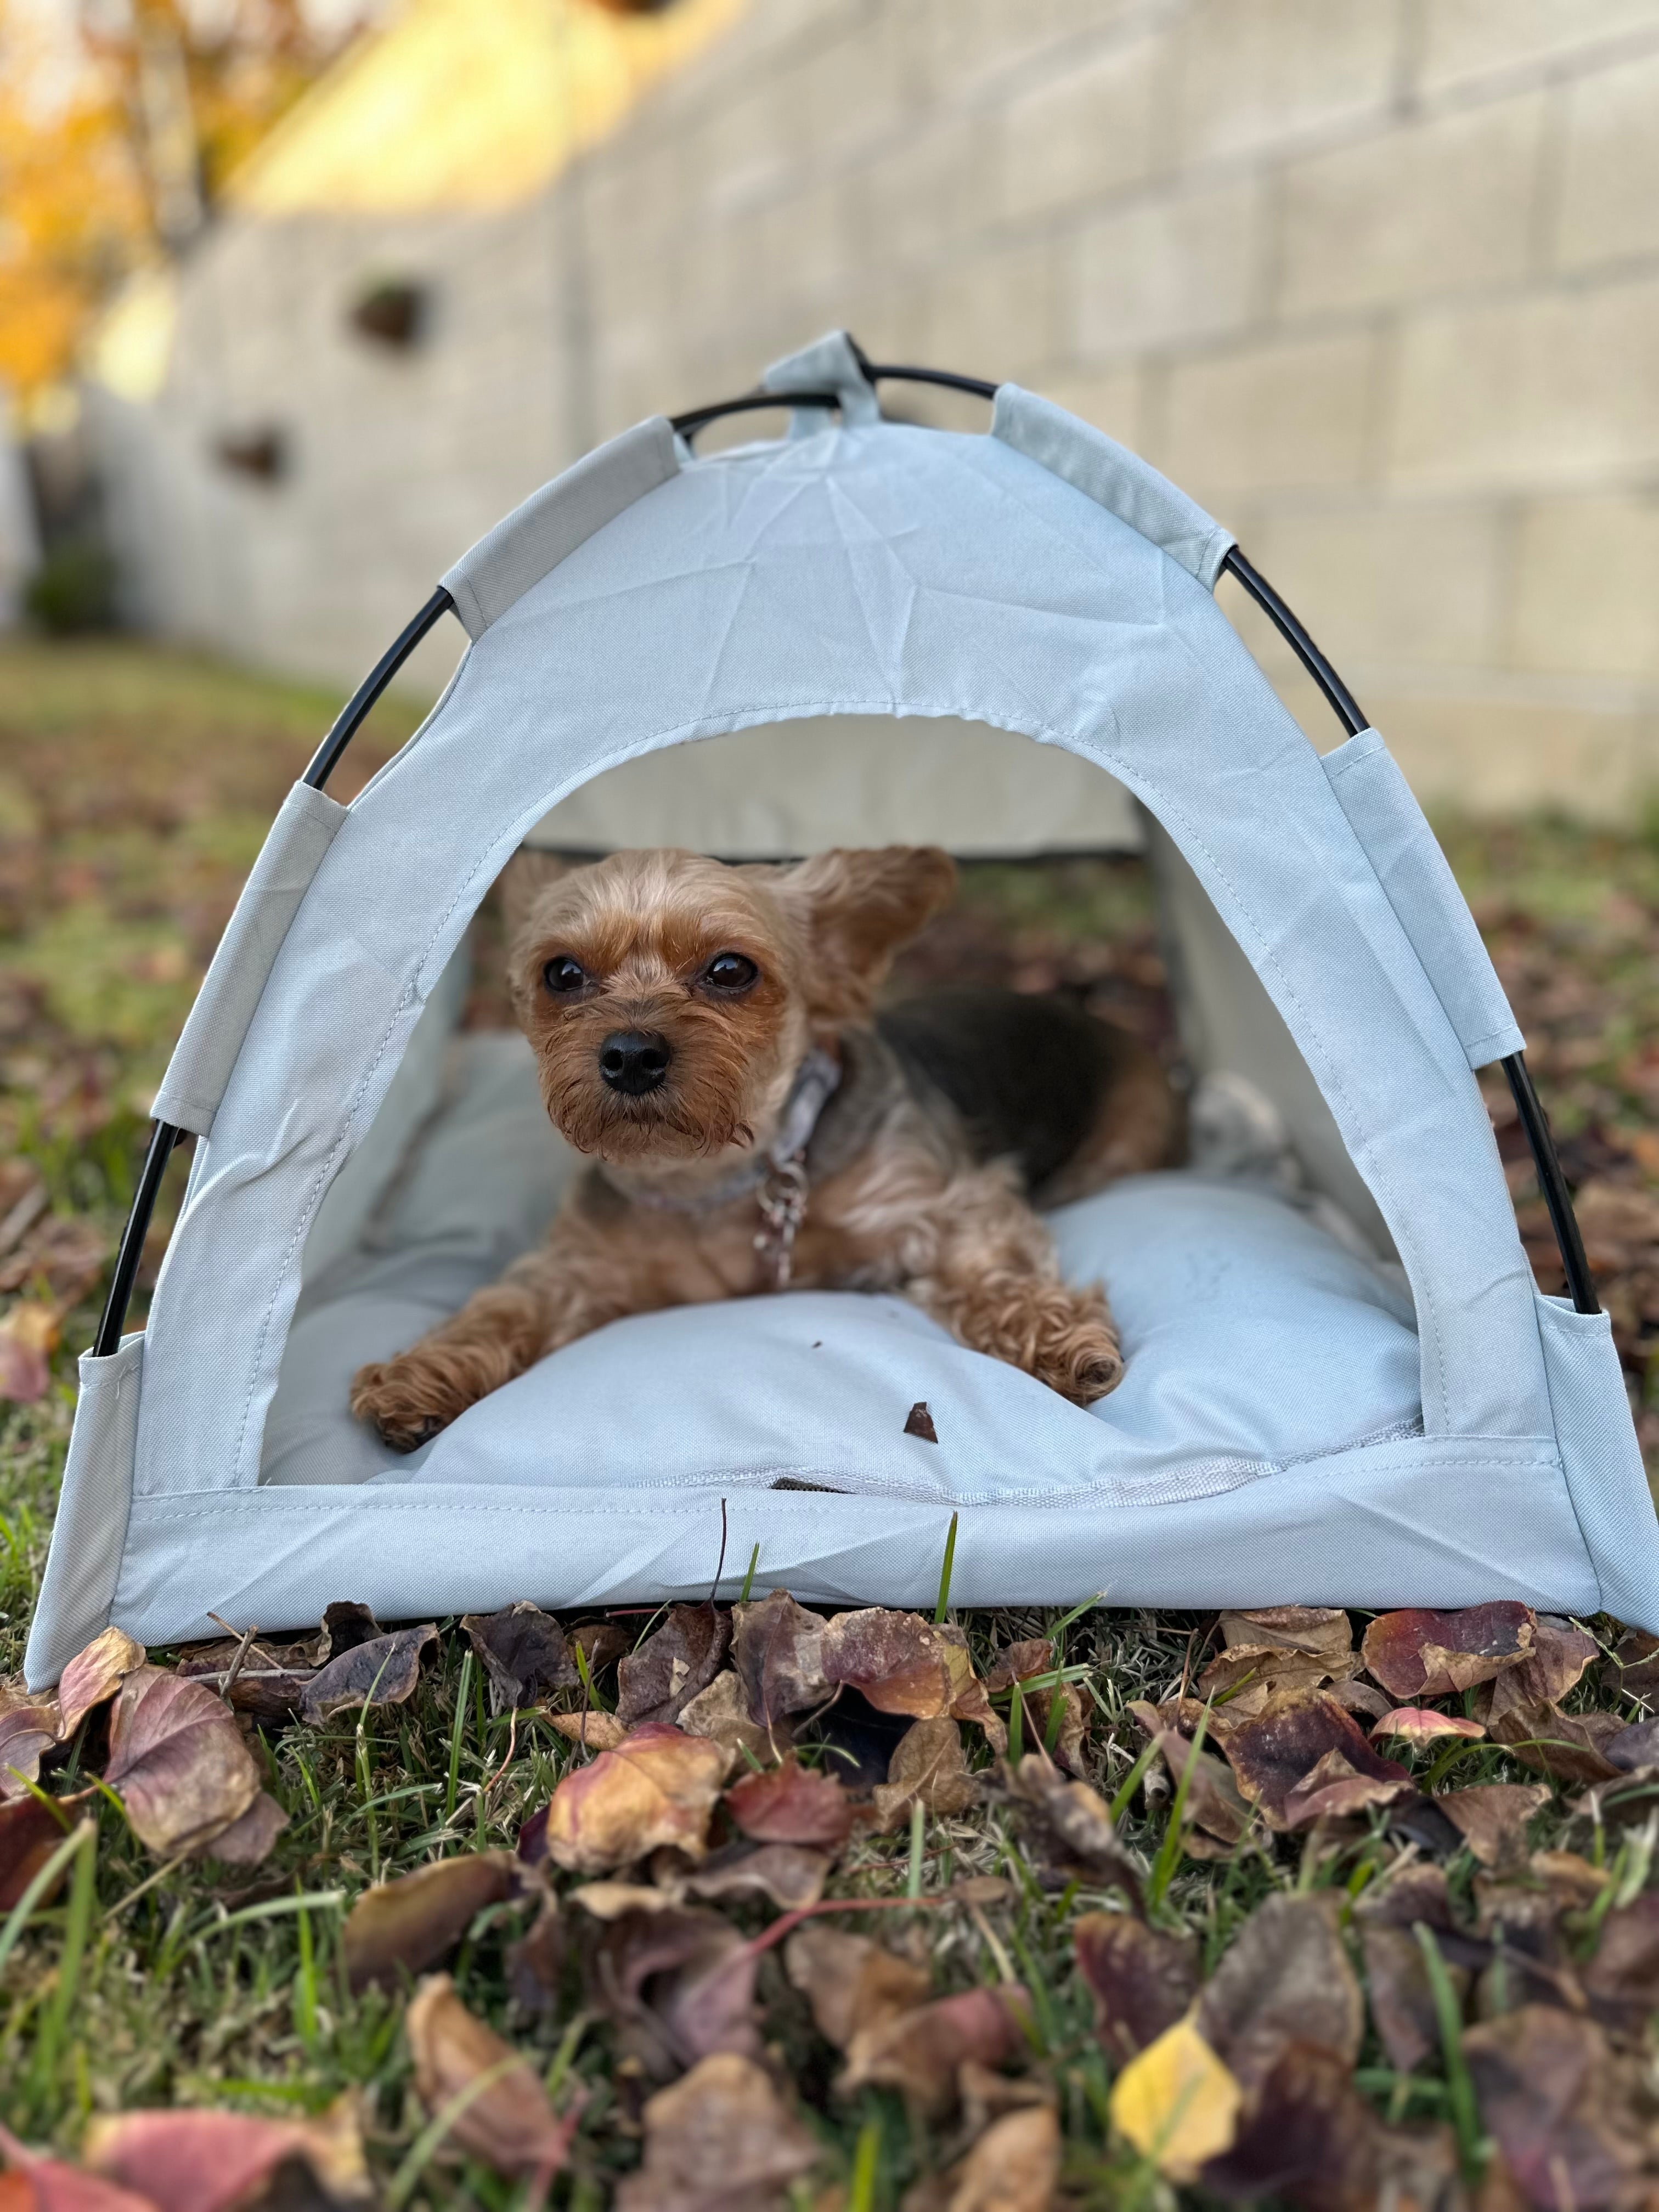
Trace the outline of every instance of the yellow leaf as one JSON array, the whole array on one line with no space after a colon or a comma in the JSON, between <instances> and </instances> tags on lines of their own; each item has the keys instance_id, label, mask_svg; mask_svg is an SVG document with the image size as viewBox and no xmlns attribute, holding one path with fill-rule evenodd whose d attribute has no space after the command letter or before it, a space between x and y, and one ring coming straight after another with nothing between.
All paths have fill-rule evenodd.
<instances>
[{"instance_id":1,"label":"yellow leaf","mask_svg":"<svg viewBox=\"0 0 1659 2212\"><path fill-rule=\"evenodd\" d=\"M1191 2183L1204 2162L1224 2152L1233 2143L1243 2094L1237 2081L1196 2029L1190 2014L1179 2021L1133 2059L1114 2082L1109 2102L1110 2117L1116 2129L1170 2180Z\"/></svg>"}]
</instances>

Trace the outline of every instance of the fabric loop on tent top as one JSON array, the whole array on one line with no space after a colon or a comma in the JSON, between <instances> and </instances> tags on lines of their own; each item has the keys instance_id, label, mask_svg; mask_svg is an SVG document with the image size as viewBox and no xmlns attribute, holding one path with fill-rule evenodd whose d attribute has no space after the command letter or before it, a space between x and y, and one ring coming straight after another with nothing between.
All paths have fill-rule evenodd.
<instances>
[{"instance_id":1,"label":"fabric loop on tent top","mask_svg":"<svg viewBox=\"0 0 1659 2212\"><path fill-rule=\"evenodd\" d=\"M1457 1034L1473 1069L1523 1050L1525 1042L1472 915L1443 854L1413 793L1379 733L1367 729L1324 757L1322 765L1339 802L1364 849Z\"/></svg>"},{"instance_id":2,"label":"fabric loop on tent top","mask_svg":"<svg viewBox=\"0 0 1659 2212\"><path fill-rule=\"evenodd\" d=\"M672 428L664 417L652 417L597 448L530 496L469 550L440 580L455 601L456 612L474 641L526 592L630 504L675 475L680 466Z\"/></svg>"},{"instance_id":3,"label":"fabric loop on tent top","mask_svg":"<svg viewBox=\"0 0 1659 2212\"><path fill-rule=\"evenodd\" d=\"M152 1109L155 1119L202 1136L209 1132L275 960L297 908L348 810L324 793L299 782L289 791L234 908L173 1055Z\"/></svg>"},{"instance_id":4,"label":"fabric loop on tent top","mask_svg":"<svg viewBox=\"0 0 1659 2212\"><path fill-rule=\"evenodd\" d=\"M1208 589L1213 589L1224 560L1237 542L1234 536L1138 455L1059 407L1012 383L998 387L991 433L1097 501L1166 552Z\"/></svg>"},{"instance_id":5,"label":"fabric loop on tent top","mask_svg":"<svg viewBox=\"0 0 1659 2212\"><path fill-rule=\"evenodd\" d=\"M841 397L842 422L848 427L867 425L881 419L878 395L863 372L847 332L836 330L807 348L769 366L762 380L766 389L785 394L795 391L836 391ZM810 435L826 426L825 410L805 408L796 410L794 435Z\"/></svg>"}]
</instances>

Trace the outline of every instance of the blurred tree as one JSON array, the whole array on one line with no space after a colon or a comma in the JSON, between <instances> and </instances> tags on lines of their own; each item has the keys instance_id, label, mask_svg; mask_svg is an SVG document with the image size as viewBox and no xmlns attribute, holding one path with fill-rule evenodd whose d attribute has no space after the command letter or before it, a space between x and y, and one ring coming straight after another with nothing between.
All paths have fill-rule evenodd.
<instances>
[{"instance_id":1,"label":"blurred tree","mask_svg":"<svg viewBox=\"0 0 1659 2212\"><path fill-rule=\"evenodd\" d=\"M77 13L72 0L0 0L0 380L26 396L60 379L70 367L86 324L114 284L144 261L183 249L210 215L225 179L356 32L364 16L333 10L322 18L300 0L85 0Z\"/></svg>"}]
</instances>

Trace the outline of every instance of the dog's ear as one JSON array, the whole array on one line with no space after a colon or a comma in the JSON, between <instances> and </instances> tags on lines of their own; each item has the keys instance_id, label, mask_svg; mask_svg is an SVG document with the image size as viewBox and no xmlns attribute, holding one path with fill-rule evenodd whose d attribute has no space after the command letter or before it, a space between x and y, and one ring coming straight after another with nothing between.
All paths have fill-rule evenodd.
<instances>
[{"instance_id":1,"label":"dog's ear","mask_svg":"<svg viewBox=\"0 0 1659 2212\"><path fill-rule=\"evenodd\" d=\"M501 897L505 935L511 945L525 927L541 892L571 872L571 864L562 855L522 846L511 858L497 880Z\"/></svg>"},{"instance_id":2,"label":"dog's ear","mask_svg":"<svg viewBox=\"0 0 1659 2212\"><path fill-rule=\"evenodd\" d=\"M891 847L879 849L831 849L781 872L775 880L775 893L806 940L805 990L811 1012L820 1018L840 1020L867 1018L895 951L951 901L957 873L950 855L936 847Z\"/></svg>"}]
</instances>

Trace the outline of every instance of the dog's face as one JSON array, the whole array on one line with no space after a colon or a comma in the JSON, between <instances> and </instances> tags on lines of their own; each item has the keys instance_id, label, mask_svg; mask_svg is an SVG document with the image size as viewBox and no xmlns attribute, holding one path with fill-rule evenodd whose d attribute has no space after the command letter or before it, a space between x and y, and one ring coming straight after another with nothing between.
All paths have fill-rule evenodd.
<instances>
[{"instance_id":1,"label":"dog's face","mask_svg":"<svg viewBox=\"0 0 1659 2212\"><path fill-rule=\"evenodd\" d=\"M814 1036L866 1017L895 949L947 902L955 884L953 864L934 848L825 853L791 868L733 866L677 850L622 853L562 878L534 897L516 934L510 963L514 1004L537 1054L542 1093L551 1119L575 1148L617 1164L706 1158L767 1139Z\"/></svg>"}]
</instances>

